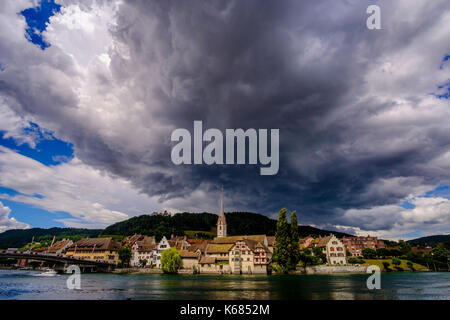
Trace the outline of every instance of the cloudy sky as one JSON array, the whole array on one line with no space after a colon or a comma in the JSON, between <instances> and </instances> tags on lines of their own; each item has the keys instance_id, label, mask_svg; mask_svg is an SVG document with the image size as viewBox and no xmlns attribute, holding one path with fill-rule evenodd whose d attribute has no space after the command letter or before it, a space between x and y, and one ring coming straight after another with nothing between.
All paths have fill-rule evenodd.
<instances>
[{"instance_id":1,"label":"cloudy sky","mask_svg":"<svg viewBox=\"0 0 450 320\"><path fill-rule=\"evenodd\" d=\"M201 211L218 212L219 187L224 186L226 211L252 211L275 217L280 208L297 209L300 223L357 234L370 234L392 239L450 233L450 2L446 0L330 0L326 1L222 0L187 1L87 0L3 0L0 9L0 231L16 228L63 226L97 228L134 216L166 209L197 212ZM276 176L260 176L259 165L174 165L171 160L171 132L178 127L192 130L194 120L202 120L204 128L280 128L280 170ZM381 7L381 31L366 28L367 6L375 3Z\"/></svg>"}]
</instances>

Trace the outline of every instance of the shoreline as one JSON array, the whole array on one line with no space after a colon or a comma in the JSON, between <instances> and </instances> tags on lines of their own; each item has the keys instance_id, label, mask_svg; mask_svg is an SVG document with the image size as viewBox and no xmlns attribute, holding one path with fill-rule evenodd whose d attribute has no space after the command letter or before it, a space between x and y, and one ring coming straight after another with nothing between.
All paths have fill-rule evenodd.
<instances>
[{"instance_id":1,"label":"shoreline","mask_svg":"<svg viewBox=\"0 0 450 320\"><path fill-rule=\"evenodd\" d=\"M270 274L261 273L247 274L220 273L214 272L208 272L196 273L192 270L180 269L176 275L231 275L240 276L245 275L260 276L283 275L329 275L352 274L368 274L367 271L368 265L360 266L336 266L318 265L320 266L298 267L296 271L292 271L287 274L279 273L274 271ZM109 272L93 272L91 273L104 274L160 274L165 274L161 269L131 268L118 268ZM402 270L404 271L393 270L387 271L382 268L381 273L385 274L394 273L415 273L438 272L450 272L447 270L434 271L429 269L411 270ZM25 269L0 266L0 270L13 271L41 271L44 269Z\"/></svg>"}]
</instances>

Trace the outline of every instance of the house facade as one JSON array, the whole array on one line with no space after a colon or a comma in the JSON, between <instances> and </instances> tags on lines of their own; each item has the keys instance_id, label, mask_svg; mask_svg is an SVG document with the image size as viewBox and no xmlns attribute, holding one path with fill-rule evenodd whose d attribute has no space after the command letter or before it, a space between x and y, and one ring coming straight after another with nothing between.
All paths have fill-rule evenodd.
<instances>
[{"instance_id":1,"label":"house facade","mask_svg":"<svg viewBox=\"0 0 450 320\"><path fill-rule=\"evenodd\" d=\"M152 262L157 268L161 268L161 259L162 251L169 249L170 249L171 246L170 246L169 242L165 236L164 235L160 242L156 245L156 250L153 251Z\"/></svg>"},{"instance_id":2,"label":"house facade","mask_svg":"<svg viewBox=\"0 0 450 320\"><path fill-rule=\"evenodd\" d=\"M318 241L317 247L322 248L322 252L326 255L327 260L327 264L332 265L346 265L347 263L345 247L343 243L336 237L332 233L332 235L325 237L319 238L319 243Z\"/></svg>"},{"instance_id":3,"label":"house facade","mask_svg":"<svg viewBox=\"0 0 450 320\"><path fill-rule=\"evenodd\" d=\"M345 237L341 240L344 244L347 251L353 256L362 257L362 252L365 248L369 248L374 250L385 247L383 240L378 240L377 237L373 237L367 236L366 237L360 236L355 236L353 237Z\"/></svg>"},{"instance_id":4,"label":"house facade","mask_svg":"<svg viewBox=\"0 0 450 320\"><path fill-rule=\"evenodd\" d=\"M131 246L132 250L132 258L129 264L134 267L149 267L152 265L154 252L156 251L156 243L154 237L143 236L133 242Z\"/></svg>"},{"instance_id":5,"label":"house facade","mask_svg":"<svg viewBox=\"0 0 450 320\"><path fill-rule=\"evenodd\" d=\"M120 243L115 241L110 238L84 238L74 243L74 244L67 248L66 252L66 256L80 259L98 261L114 263L118 264L119 260L118 255L118 251L121 246Z\"/></svg>"}]
</instances>

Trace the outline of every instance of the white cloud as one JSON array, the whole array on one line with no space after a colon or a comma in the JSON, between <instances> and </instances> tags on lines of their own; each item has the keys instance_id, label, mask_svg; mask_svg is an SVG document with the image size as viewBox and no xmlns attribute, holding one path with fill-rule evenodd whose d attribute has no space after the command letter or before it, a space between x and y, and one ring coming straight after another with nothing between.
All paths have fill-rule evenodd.
<instances>
[{"instance_id":1,"label":"white cloud","mask_svg":"<svg viewBox=\"0 0 450 320\"><path fill-rule=\"evenodd\" d=\"M0 204L0 233L11 229L27 229L31 227L28 224L17 221L14 217L9 217L9 216L11 212L10 208L6 206L5 207L1 201Z\"/></svg>"},{"instance_id":2,"label":"white cloud","mask_svg":"<svg viewBox=\"0 0 450 320\"><path fill-rule=\"evenodd\" d=\"M359 235L365 235L370 234L384 238L393 239L402 238L402 235L412 234L418 232L423 236L445 233L450 233L450 199L439 197L426 197L422 196L409 199L409 203L416 207L410 209L406 209L398 205L387 205L377 206L366 209L353 209L347 210L341 218L342 225L338 225L338 229L347 231L351 230Z\"/></svg>"},{"instance_id":3,"label":"white cloud","mask_svg":"<svg viewBox=\"0 0 450 320\"><path fill-rule=\"evenodd\" d=\"M46 166L30 158L21 155L5 147L0 147L0 185L14 190L21 193L13 196L5 194L0 195L1 198L33 205L52 212L62 211L71 214L75 219L61 220L68 226L78 226L83 225L91 227L103 227L112 223L126 219L130 216L159 210L160 206L155 198L151 199L146 195L137 191L133 187L130 182L120 178L112 177L106 173L86 165L76 158L64 163L54 166Z\"/></svg>"}]
</instances>

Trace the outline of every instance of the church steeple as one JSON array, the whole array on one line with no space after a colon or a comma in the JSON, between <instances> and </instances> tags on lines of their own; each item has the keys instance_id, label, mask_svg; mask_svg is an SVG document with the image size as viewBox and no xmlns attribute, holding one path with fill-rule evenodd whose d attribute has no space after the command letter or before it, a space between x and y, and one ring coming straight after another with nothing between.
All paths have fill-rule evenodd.
<instances>
[{"instance_id":1,"label":"church steeple","mask_svg":"<svg viewBox=\"0 0 450 320\"><path fill-rule=\"evenodd\" d=\"M224 191L222 186L221 192L220 205L220 214L217 223L217 237L226 237L227 235L227 226L225 217L224 212L224 208L223 197Z\"/></svg>"}]
</instances>

